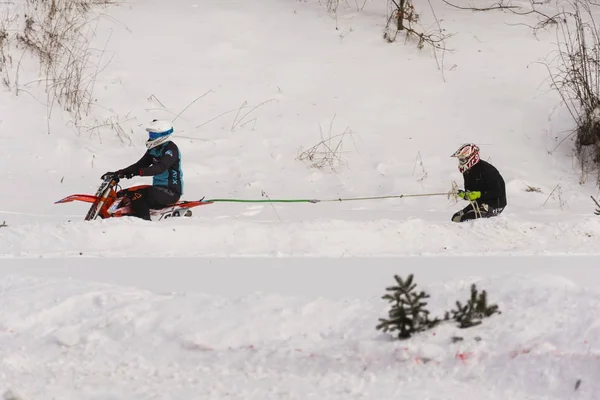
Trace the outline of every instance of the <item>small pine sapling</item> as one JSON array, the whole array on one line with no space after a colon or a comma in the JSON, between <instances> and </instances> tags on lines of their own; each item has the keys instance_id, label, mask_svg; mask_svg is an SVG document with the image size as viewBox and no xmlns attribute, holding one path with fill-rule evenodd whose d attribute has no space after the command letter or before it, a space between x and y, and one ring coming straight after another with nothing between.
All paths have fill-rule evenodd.
<instances>
[{"instance_id":1,"label":"small pine sapling","mask_svg":"<svg viewBox=\"0 0 600 400\"><path fill-rule=\"evenodd\" d=\"M432 320L428 318L430 313L426 308L427 303L425 300L431 296L423 291L415 292L416 285L413 281L413 274L410 274L405 281L397 275L394 276L398 286L389 287L385 289L393 293L387 294L381 297L394 305L389 312L389 319L380 318L376 329L385 332L393 332L398 331L398 339L409 339L413 334L433 328L441 321L436 318Z\"/></svg>"},{"instance_id":2,"label":"small pine sapling","mask_svg":"<svg viewBox=\"0 0 600 400\"><path fill-rule=\"evenodd\" d=\"M430 318L430 313L427 308L426 300L431 296L423 291L416 292L416 285L413 281L413 274L410 274L405 280L394 274L397 285L386 288L389 293L381 298L393 304L388 313L388 319L380 318L376 329L385 332L397 332L398 339L402 340L411 338L414 334L431 329L442 323L455 321L460 329L469 328L481 324L483 319L501 313L497 304L488 304L487 294L485 290L479 292L475 284L471 285L471 295L464 306L459 300L456 304L456 309L445 312L443 318ZM464 339L458 336L454 336L450 339L454 343ZM474 340L482 340L477 336Z\"/></svg>"},{"instance_id":3,"label":"small pine sapling","mask_svg":"<svg viewBox=\"0 0 600 400\"><path fill-rule=\"evenodd\" d=\"M480 294L478 291L474 283L471 287L471 294L470 298L464 306L458 300L456 303L456 309L451 311L453 319L459 324L459 328L463 329L475 326L481 324L483 319L492 316L493 314L500 313L496 304L488 305L487 300L487 293L484 289ZM445 319L448 319L448 312Z\"/></svg>"}]
</instances>

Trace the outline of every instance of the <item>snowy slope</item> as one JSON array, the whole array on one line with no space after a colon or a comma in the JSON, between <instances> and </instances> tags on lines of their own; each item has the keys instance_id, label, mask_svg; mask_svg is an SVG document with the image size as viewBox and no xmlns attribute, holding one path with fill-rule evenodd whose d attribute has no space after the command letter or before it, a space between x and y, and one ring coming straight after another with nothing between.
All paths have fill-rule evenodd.
<instances>
[{"instance_id":1,"label":"snowy slope","mask_svg":"<svg viewBox=\"0 0 600 400\"><path fill-rule=\"evenodd\" d=\"M354 5L339 5L337 23L317 1L295 3L265 0L258 6L235 1L181 1L171 4L152 0L130 2L98 10L102 15L95 24L93 61L100 66L94 85L94 107L78 129L56 105L49 123L42 88L25 82L39 76L33 60L22 57L19 72L19 97L14 90L2 92L1 184L16 195L3 196L0 211L9 228L3 228L0 255L33 255L107 251L127 246L134 253L167 255L169 246L177 248L177 254L337 254L344 251L360 255L465 252L598 252L597 223L589 195L596 195L593 176L580 186L580 174L569 139L557 146L573 123L550 88L543 62L555 51L556 30L539 31L535 37L522 23L536 24L536 17L499 12L475 13L458 10L439 2L431 3L444 30L455 35L447 40L443 75L430 49L418 50L413 43L386 43L382 38L386 3L370 0L359 13ZM185 195L187 199L229 197L246 199L287 198L332 199L352 197L448 192L453 181L463 184L451 154L462 142L473 141L481 145L483 157L498 167L506 179L510 206L495 223L479 222L460 227L448 222L453 212L465 205L442 196L310 205L246 205L223 203L201 208L192 220L175 223L168 239L157 238L152 227L138 221L116 221L82 224L80 220L87 208L81 204L53 205L55 201L71 193L94 192L102 173L129 165L143 153L143 124L153 118L175 118L176 131L184 159ZM302 149L308 149L330 133L334 135L351 129L344 142L343 165L336 172L314 168L296 158ZM426 27L432 19L427 7L420 11ZM192 248L190 230L203 238ZM125 237L145 237L132 247ZM525 191L529 185L542 189L541 193ZM130 184L147 183L146 179L134 179ZM461 239L468 233L476 241ZM123 131L117 136L116 121Z\"/></svg>"},{"instance_id":2,"label":"snowy slope","mask_svg":"<svg viewBox=\"0 0 600 400\"><path fill-rule=\"evenodd\" d=\"M88 11L94 77L92 110L78 122L45 95L37 60L11 41L12 66L0 72L11 83L0 92L0 224L0 288L0 393L7 399L262 399L596 399L598 391L598 342L600 224L588 196L598 194L592 175L582 178L567 135L573 123L549 85L543 61L556 49L554 29L532 33L536 15L461 11L437 0L430 2L441 25L451 34L443 59L402 40L390 45L381 39L387 11L383 0L367 1L359 12L352 2L341 3L335 20L320 1L134 0ZM193 218L153 223L130 219L82 223L86 205L52 203L71 193L93 193L102 173L129 165L144 152L144 124L154 118L175 118L176 140L184 155L185 198L320 199L448 192L461 177L450 154L463 142L474 141L482 147L482 156L500 169L507 183L509 206L500 218L457 225L448 220L463 204L443 196L308 204L257 204L219 203L197 209ZM474 328L463 330L447 325L404 342L392 341L374 328L389 307L380 299L395 274L412 274L431 295L430 306L435 315L467 297L471 282L486 290L503 312ZM296 156L330 134L351 130L342 155L345 163L334 171L312 168ZM425 26L434 25L428 3L417 5ZM23 17L23 0L1 5ZM557 5L548 2L539 8L551 15ZM148 183L138 177L127 184ZM465 339L451 344L454 334Z\"/></svg>"},{"instance_id":3,"label":"snowy slope","mask_svg":"<svg viewBox=\"0 0 600 400\"><path fill-rule=\"evenodd\" d=\"M376 331L377 318L386 316L387 305L379 299L301 299L263 293L234 299L196 294L171 293L159 294L137 289L72 281L11 277L0 280L0 389L33 399L68 398L95 399L187 399L191 398L300 399L396 398L475 399L594 399L598 391L598 326L596 318L600 305L600 292L581 288L562 278L517 276L476 282L489 290L490 300L496 300L503 311L477 327L463 331L448 324L406 342L393 341ZM468 281L453 281L425 287L434 294L430 302L433 313L452 307L453 299L468 297ZM464 340L451 344L451 336L461 336Z\"/></svg>"}]
</instances>

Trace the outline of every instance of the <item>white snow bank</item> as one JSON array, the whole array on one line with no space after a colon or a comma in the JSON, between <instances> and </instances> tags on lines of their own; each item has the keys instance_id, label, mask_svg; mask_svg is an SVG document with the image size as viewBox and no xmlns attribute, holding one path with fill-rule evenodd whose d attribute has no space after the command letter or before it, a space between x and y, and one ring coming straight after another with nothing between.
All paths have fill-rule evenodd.
<instances>
[{"instance_id":1,"label":"white snow bank","mask_svg":"<svg viewBox=\"0 0 600 400\"><path fill-rule=\"evenodd\" d=\"M600 254L600 218L593 215L563 221L540 220L536 221L501 216L493 219L460 224L409 218L404 220L376 219L369 221L360 221L325 219L285 222L252 220L220 219L166 221L149 223L131 218L108 221L25 224L1 229L0 256L9 257L42 256L46 257L85 256L257 256L271 255L284 256L361 256L507 254Z\"/></svg>"},{"instance_id":2,"label":"white snow bank","mask_svg":"<svg viewBox=\"0 0 600 400\"><path fill-rule=\"evenodd\" d=\"M197 398L220 399L228 397L251 399L281 398L294 399L402 398L471 399L566 399L574 393L575 382L580 381L575 399L592 399L600 389L598 353L600 291L584 289L563 278L538 275L534 277L517 276L480 280L477 285L488 290L489 300L498 303L502 312L477 327L461 330L448 324L404 342L394 341L374 329L379 317L385 317L388 306L380 298L335 300L324 298L306 300L263 293L228 299L201 294L185 293L160 294L123 287L74 281L9 276L0 280L0 391L14 391L30 399L61 398L98 399L184 399ZM453 305L454 300L467 298L471 279L424 285L431 294L431 310L437 314ZM451 344L451 336L461 336L463 340Z\"/></svg>"}]
</instances>

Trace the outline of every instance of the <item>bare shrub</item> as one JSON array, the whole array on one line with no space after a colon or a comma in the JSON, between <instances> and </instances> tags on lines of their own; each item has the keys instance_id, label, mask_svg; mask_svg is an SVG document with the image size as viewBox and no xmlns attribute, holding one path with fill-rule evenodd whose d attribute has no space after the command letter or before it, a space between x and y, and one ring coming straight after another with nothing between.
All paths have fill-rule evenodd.
<instances>
[{"instance_id":1,"label":"bare shrub","mask_svg":"<svg viewBox=\"0 0 600 400\"><path fill-rule=\"evenodd\" d=\"M582 183L586 172L586 166L593 165L600 166L600 35L593 17L590 2L575 0L571 3L572 11L565 11L563 21L560 25L557 55L555 59L557 65L554 69L547 65L553 88L557 90L574 121L576 126L571 135L576 134L575 147L580 160L582 169ZM600 174L597 181L600 182Z\"/></svg>"},{"instance_id":2,"label":"bare shrub","mask_svg":"<svg viewBox=\"0 0 600 400\"><path fill-rule=\"evenodd\" d=\"M428 4L433 15L435 28L427 30L423 28L417 28L420 23L420 14L417 13L412 0L387 0L387 22L385 26L383 35L384 39L391 43L396 41L399 33L404 33L407 40L416 39L418 48L421 49L430 44L435 50L446 50L444 40L450 37L441 26L430 1L428 0ZM338 11L341 4L345 3L348 8L350 7L348 0L319 0L319 4L326 6L328 14L336 20L336 31L338 28ZM367 0L354 0L356 11L362 11L366 4Z\"/></svg>"},{"instance_id":3,"label":"bare shrub","mask_svg":"<svg viewBox=\"0 0 600 400\"><path fill-rule=\"evenodd\" d=\"M445 45L444 41L451 36L445 33L445 29L442 29L431 7L431 10L434 15L436 28L428 31L420 30L416 28L420 21L420 14L417 13L412 0L388 0L388 17L384 32L384 38L389 42L393 42L397 39L397 35L401 32L405 34L407 40L413 38L417 40L417 46L420 50L427 44L431 45L434 49L445 50Z\"/></svg>"},{"instance_id":4,"label":"bare shrub","mask_svg":"<svg viewBox=\"0 0 600 400\"><path fill-rule=\"evenodd\" d=\"M320 127L321 141L306 150L300 149L300 153L297 158L298 160L308 162L311 167L318 169L328 168L335 172L341 167L347 167L347 163L343 158L343 150L344 142L349 136L351 139L354 132L348 127L341 133L333 135L332 131L335 115L329 127L328 137L324 137L321 125Z\"/></svg>"},{"instance_id":5,"label":"bare shrub","mask_svg":"<svg viewBox=\"0 0 600 400\"><path fill-rule=\"evenodd\" d=\"M11 13L10 9L7 8L5 14L0 19L0 72L3 74L2 78L3 84L10 89L11 81L9 71L12 65L12 58L10 50L10 47L13 36L9 34L17 18L16 14Z\"/></svg>"},{"instance_id":6,"label":"bare shrub","mask_svg":"<svg viewBox=\"0 0 600 400\"><path fill-rule=\"evenodd\" d=\"M85 132L89 133L90 138L95 135L99 138L100 142L102 142L101 131L107 128L113 131L122 144L132 145L133 143L131 135L126 132L122 125L124 123L134 119L132 118L128 118L127 114L124 119L119 119L118 115L112 115L102 119L96 118L92 124L85 124L77 125L78 130L81 131L85 128Z\"/></svg>"},{"instance_id":7,"label":"bare shrub","mask_svg":"<svg viewBox=\"0 0 600 400\"><path fill-rule=\"evenodd\" d=\"M391 43L396 41L397 37L400 32L404 33L406 41L413 40L417 40L417 48L421 50L427 45L431 46L438 68L442 72L442 77L445 82L444 69L444 57L447 50L446 40L453 35L446 33L435 13L432 3L428 0L428 4L432 15L434 19L434 28L430 29L420 28L416 28L420 23L421 18L414 6L412 0L387 0L388 8L388 15L387 22L384 29L384 39Z\"/></svg>"},{"instance_id":8,"label":"bare shrub","mask_svg":"<svg viewBox=\"0 0 600 400\"><path fill-rule=\"evenodd\" d=\"M16 36L18 46L36 56L44 78L27 84L43 83L47 97L48 119L51 115L55 102L72 115L76 122L88 114L93 103L92 94L95 80L101 66L90 61L95 52L90 48L89 37L95 33L91 27L92 18L88 15L92 7L96 6L112 4L112 0L25 0L23 24Z\"/></svg>"}]
</instances>

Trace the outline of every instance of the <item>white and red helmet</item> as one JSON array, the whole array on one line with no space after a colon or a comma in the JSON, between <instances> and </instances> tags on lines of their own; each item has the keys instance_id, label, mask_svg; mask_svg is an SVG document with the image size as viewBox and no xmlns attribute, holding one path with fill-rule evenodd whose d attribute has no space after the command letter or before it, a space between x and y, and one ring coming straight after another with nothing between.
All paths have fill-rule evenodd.
<instances>
[{"instance_id":1,"label":"white and red helmet","mask_svg":"<svg viewBox=\"0 0 600 400\"><path fill-rule=\"evenodd\" d=\"M480 161L479 148L478 146L472 143L467 143L469 144L464 144L450 157L454 157L458 158L459 164L459 172L463 173L476 164Z\"/></svg>"}]
</instances>

